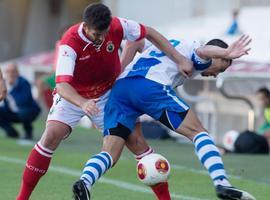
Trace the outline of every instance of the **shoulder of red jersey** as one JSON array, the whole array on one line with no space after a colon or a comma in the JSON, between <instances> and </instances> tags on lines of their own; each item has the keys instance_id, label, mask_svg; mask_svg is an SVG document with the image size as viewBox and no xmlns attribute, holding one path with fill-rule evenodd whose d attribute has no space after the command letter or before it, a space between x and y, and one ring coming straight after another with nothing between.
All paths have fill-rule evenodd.
<instances>
[{"instance_id":1,"label":"shoulder of red jersey","mask_svg":"<svg viewBox=\"0 0 270 200\"><path fill-rule=\"evenodd\" d=\"M82 23L78 23L70 27L65 33L61 39L60 44L61 45L66 45L70 47L77 53L81 51L82 50L82 46L84 46L86 41L83 40L80 35L80 30L82 27Z\"/></svg>"},{"instance_id":2,"label":"shoulder of red jersey","mask_svg":"<svg viewBox=\"0 0 270 200\"><path fill-rule=\"evenodd\" d=\"M123 39L129 40L132 41L137 41L142 39L146 37L146 30L145 26L139 23L132 20L130 20L118 17L113 17L111 24L112 28L116 30L117 31L121 31L123 35Z\"/></svg>"}]
</instances>

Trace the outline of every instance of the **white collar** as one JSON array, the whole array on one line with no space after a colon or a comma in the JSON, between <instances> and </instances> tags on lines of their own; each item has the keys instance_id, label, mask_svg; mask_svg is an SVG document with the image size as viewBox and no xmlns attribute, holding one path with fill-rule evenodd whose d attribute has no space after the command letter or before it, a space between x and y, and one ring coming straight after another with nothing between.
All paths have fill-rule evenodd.
<instances>
[{"instance_id":1,"label":"white collar","mask_svg":"<svg viewBox=\"0 0 270 200\"><path fill-rule=\"evenodd\" d=\"M83 30L83 23L85 22L82 22L79 27L78 29L78 33L81 39L87 43L90 44L93 42L91 41L84 35Z\"/></svg>"}]
</instances>

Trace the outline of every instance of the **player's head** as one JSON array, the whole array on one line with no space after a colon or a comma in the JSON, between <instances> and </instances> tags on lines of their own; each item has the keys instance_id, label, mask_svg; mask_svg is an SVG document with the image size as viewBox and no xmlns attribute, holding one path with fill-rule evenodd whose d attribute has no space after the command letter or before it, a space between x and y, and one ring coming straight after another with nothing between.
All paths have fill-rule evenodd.
<instances>
[{"instance_id":1,"label":"player's head","mask_svg":"<svg viewBox=\"0 0 270 200\"><path fill-rule=\"evenodd\" d=\"M231 59L218 58L214 58L213 57L211 66L203 72L200 74L203 76L212 76L216 77L218 74L223 72L231 65L232 61ZM213 39L206 43L206 45L210 45L217 46L223 48L228 48L228 44L223 41L219 39Z\"/></svg>"},{"instance_id":2,"label":"player's head","mask_svg":"<svg viewBox=\"0 0 270 200\"><path fill-rule=\"evenodd\" d=\"M109 28L112 18L110 9L106 6L102 4L98 3L96 4L91 4L86 7L83 14L84 30L86 34L92 42L98 45L100 45L104 40Z\"/></svg>"},{"instance_id":3,"label":"player's head","mask_svg":"<svg viewBox=\"0 0 270 200\"><path fill-rule=\"evenodd\" d=\"M268 88L264 87L260 88L257 92L257 97L261 106L266 107L270 106L270 92Z\"/></svg>"}]
</instances>

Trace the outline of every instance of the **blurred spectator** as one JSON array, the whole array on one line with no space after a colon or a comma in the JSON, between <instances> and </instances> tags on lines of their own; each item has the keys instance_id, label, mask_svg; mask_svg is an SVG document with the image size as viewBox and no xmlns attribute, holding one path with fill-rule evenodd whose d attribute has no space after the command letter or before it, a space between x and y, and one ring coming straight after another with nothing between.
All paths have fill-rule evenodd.
<instances>
[{"instance_id":1,"label":"blurred spectator","mask_svg":"<svg viewBox=\"0 0 270 200\"><path fill-rule=\"evenodd\" d=\"M245 131L241 133L237 133L239 132L233 130L226 132L223 138L223 145L227 153L228 152L246 154L268 154L269 152L269 147L266 139L262 136L250 131ZM222 151L221 151L221 152L225 153Z\"/></svg>"},{"instance_id":2,"label":"blurred spectator","mask_svg":"<svg viewBox=\"0 0 270 200\"><path fill-rule=\"evenodd\" d=\"M245 131L241 133L236 140L234 145L235 147L235 153L239 153L256 154L268 154L269 152L269 148L267 140L262 136L257 134L257 133L249 131Z\"/></svg>"},{"instance_id":3,"label":"blurred spectator","mask_svg":"<svg viewBox=\"0 0 270 200\"><path fill-rule=\"evenodd\" d=\"M239 28L238 18L239 14L239 10L237 9L233 11L232 16L232 22L230 26L227 31L227 34L230 35L236 35L241 34L241 32Z\"/></svg>"},{"instance_id":4,"label":"blurred spectator","mask_svg":"<svg viewBox=\"0 0 270 200\"><path fill-rule=\"evenodd\" d=\"M8 93L2 104L0 108L0 126L6 133L7 137L15 138L19 138L19 135L12 125L12 123L22 123L25 133L24 139L32 140L33 136L33 131L32 122L36 119L40 112L40 109L38 105L35 101L32 96L31 90L31 86L27 80L20 76L17 67L15 63L10 63L5 69L4 74L5 72L6 84Z\"/></svg>"},{"instance_id":5,"label":"blurred spectator","mask_svg":"<svg viewBox=\"0 0 270 200\"><path fill-rule=\"evenodd\" d=\"M270 91L265 87L261 88L257 91L257 97L261 106L262 106L264 117L264 123L259 127L258 132L259 134L264 136L268 141L269 147L270 145Z\"/></svg>"},{"instance_id":6,"label":"blurred spectator","mask_svg":"<svg viewBox=\"0 0 270 200\"><path fill-rule=\"evenodd\" d=\"M2 72L0 69L0 101L1 101L6 97L7 91L4 79L3 78Z\"/></svg>"}]
</instances>

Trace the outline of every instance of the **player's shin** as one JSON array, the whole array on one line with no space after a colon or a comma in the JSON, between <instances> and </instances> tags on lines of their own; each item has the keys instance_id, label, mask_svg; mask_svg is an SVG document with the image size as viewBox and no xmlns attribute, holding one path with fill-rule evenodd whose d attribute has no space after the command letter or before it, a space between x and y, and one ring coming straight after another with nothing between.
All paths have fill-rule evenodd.
<instances>
[{"instance_id":1,"label":"player's shin","mask_svg":"<svg viewBox=\"0 0 270 200\"><path fill-rule=\"evenodd\" d=\"M156 196L157 199L160 200L171 200L169 189L169 187L168 182L164 182L151 186L150 187ZM135 158L138 163L143 157L148 155L154 152L154 150L150 147L148 147L148 149L142 153L138 155L135 155Z\"/></svg>"},{"instance_id":2,"label":"player's shin","mask_svg":"<svg viewBox=\"0 0 270 200\"><path fill-rule=\"evenodd\" d=\"M42 146L40 142L38 142L32 150L29 156L24 170L23 175L20 191L17 197L17 200L27 200L29 199L32 192L36 186L40 178L47 172L53 153L54 152Z\"/></svg>"},{"instance_id":3,"label":"player's shin","mask_svg":"<svg viewBox=\"0 0 270 200\"><path fill-rule=\"evenodd\" d=\"M111 168L113 164L113 160L111 155L107 152L103 151L98 154L97 154L92 157L87 161L83 170L83 172L80 178L84 182L88 189L90 189L95 182L109 169Z\"/></svg>"},{"instance_id":4,"label":"player's shin","mask_svg":"<svg viewBox=\"0 0 270 200\"><path fill-rule=\"evenodd\" d=\"M214 143L212 139L207 132L200 132L193 138L193 142L195 146L196 153L200 161L208 171L211 178L215 186L219 185L226 186L231 186L231 185L228 180L225 169L224 168L223 162L218 149Z\"/></svg>"}]
</instances>

